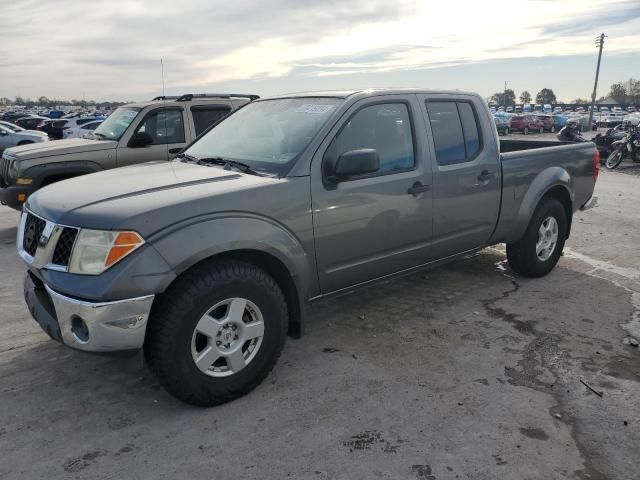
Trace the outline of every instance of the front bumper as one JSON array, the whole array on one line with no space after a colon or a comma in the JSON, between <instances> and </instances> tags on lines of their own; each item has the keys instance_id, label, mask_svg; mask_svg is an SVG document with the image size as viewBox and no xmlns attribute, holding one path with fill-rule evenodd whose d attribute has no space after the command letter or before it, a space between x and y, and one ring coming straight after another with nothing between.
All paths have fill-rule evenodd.
<instances>
[{"instance_id":1,"label":"front bumper","mask_svg":"<svg viewBox=\"0 0 640 480\"><path fill-rule=\"evenodd\" d=\"M580 209L582 211L587 210L593 208L597 206L598 198L597 196L591 196Z\"/></svg>"},{"instance_id":2,"label":"front bumper","mask_svg":"<svg viewBox=\"0 0 640 480\"><path fill-rule=\"evenodd\" d=\"M24 202L32 192L32 185L20 185L14 186L0 187L0 203L20 211ZM22 200L18 200L22 194L23 195Z\"/></svg>"},{"instance_id":3,"label":"front bumper","mask_svg":"<svg viewBox=\"0 0 640 480\"><path fill-rule=\"evenodd\" d=\"M154 295L107 302L88 302L68 297L56 292L40 281L27 274L24 284L24 293L26 302L33 317L45 332L52 338L72 348L93 352L110 352L136 350L142 347L149 315L154 298Z\"/></svg>"}]
</instances>

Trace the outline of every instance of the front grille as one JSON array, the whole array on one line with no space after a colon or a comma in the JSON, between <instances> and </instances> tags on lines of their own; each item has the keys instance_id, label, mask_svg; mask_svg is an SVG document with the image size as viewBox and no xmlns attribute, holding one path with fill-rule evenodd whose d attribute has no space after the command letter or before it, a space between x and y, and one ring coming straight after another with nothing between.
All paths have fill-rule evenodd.
<instances>
[{"instance_id":1,"label":"front grille","mask_svg":"<svg viewBox=\"0 0 640 480\"><path fill-rule=\"evenodd\" d=\"M52 259L52 263L57 265L68 266L73 247L78 233L78 230L74 228L64 227L55 248Z\"/></svg>"},{"instance_id":2,"label":"front grille","mask_svg":"<svg viewBox=\"0 0 640 480\"><path fill-rule=\"evenodd\" d=\"M46 225L46 221L28 212L25 224L25 228L23 234L23 248L27 253L33 257L35 255L38 245L39 240Z\"/></svg>"},{"instance_id":3,"label":"front grille","mask_svg":"<svg viewBox=\"0 0 640 480\"><path fill-rule=\"evenodd\" d=\"M9 171L11 163L10 159L3 156L0 160L0 187L4 187L8 186L9 182L8 183L9 177Z\"/></svg>"}]
</instances>

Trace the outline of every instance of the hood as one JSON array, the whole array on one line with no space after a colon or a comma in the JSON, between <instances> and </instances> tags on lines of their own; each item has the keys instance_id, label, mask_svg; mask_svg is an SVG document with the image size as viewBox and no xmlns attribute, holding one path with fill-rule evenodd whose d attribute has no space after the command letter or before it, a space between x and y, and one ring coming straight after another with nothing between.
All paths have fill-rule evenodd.
<instances>
[{"instance_id":1,"label":"hood","mask_svg":"<svg viewBox=\"0 0 640 480\"><path fill-rule=\"evenodd\" d=\"M7 149L8 154L19 161L22 160L74 153L79 153L116 148L118 142L110 140L69 139L55 141L30 144Z\"/></svg>"},{"instance_id":2,"label":"hood","mask_svg":"<svg viewBox=\"0 0 640 480\"><path fill-rule=\"evenodd\" d=\"M154 223L150 221L153 216L148 213L166 210L178 211L173 214L181 217L197 215L197 210L204 212L220 211L221 207L212 200L230 192L247 193L253 189L283 181L272 177L260 177L222 168L217 166L205 166L173 161L158 161L105 171L74 178L50 185L28 197L27 208L44 218L61 224L86 228L108 229L119 228L125 223L144 235L171 223L170 214L155 215Z\"/></svg>"}]
</instances>

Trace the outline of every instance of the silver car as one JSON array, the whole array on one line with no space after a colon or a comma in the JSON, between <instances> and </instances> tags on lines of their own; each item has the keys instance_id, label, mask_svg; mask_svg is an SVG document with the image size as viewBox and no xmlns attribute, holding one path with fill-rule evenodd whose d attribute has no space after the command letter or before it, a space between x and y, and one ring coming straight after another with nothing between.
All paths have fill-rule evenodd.
<instances>
[{"instance_id":1,"label":"silver car","mask_svg":"<svg viewBox=\"0 0 640 480\"><path fill-rule=\"evenodd\" d=\"M46 133L34 130L26 130L8 122L0 122L0 152L7 148L21 145L49 141L49 137Z\"/></svg>"}]
</instances>

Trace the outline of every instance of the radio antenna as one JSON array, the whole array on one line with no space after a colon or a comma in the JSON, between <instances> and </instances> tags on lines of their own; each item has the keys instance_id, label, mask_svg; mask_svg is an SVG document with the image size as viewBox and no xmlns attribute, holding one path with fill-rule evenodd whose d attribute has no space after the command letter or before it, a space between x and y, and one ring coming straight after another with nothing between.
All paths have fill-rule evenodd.
<instances>
[{"instance_id":1,"label":"radio antenna","mask_svg":"<svg viewBox=\"0 0 640 480\"><path fill-rule=\"evenodd\" d=\"M161 73L162 91L162 97L166 96L165 95L165 88L164 73L164 69L163 60L161 57L160 61L161 67Z\"/></svg>"}]
</instances>

